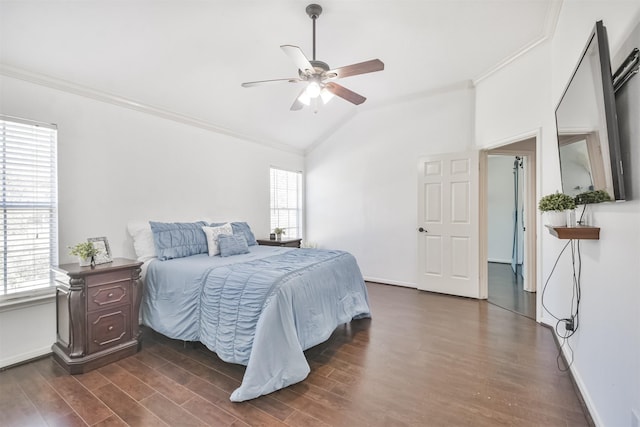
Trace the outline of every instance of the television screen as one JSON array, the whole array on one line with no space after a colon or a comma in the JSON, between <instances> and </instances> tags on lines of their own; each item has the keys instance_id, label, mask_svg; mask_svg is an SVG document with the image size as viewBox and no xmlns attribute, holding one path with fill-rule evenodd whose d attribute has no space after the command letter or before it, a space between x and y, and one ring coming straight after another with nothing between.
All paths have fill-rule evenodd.
<instances>
[{"instance_id":1,"label":"television screen","mask_svg":"<svg viewBox=\"0 0 640 427\"><path fill-rule=\"evenodd\" d=\"M606 29L601 21L597 21L586 47L556 110L556 121L563 193L573 196L592 190L606 190L614 200L624 200L625 195L618 126L609 51Z\"/></svg>"}]
</instances>

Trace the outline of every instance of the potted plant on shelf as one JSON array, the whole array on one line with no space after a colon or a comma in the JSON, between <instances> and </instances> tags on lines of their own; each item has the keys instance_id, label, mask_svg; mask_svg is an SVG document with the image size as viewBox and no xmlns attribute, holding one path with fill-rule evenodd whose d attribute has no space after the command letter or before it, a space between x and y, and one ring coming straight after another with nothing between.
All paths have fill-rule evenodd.
<instances>
[{"instance_id":1,"label":"potted plant on shelf","mask_svg":"<svg viewBox=\"0 0 640 427\"><path fill-rule=\"evenodd\" d=\"M546 214L546 223L551 226L567 226L566 211L575 209L576 205L574 200L571 196L557 192L556 193L547 195L541 198L538 206L539 210Z\"/></svg>"},{"instance_id":2,"label":"potted plant on shelf","mask_svg":"<svg viewBox=\"0 0 640 427\"><path fill-rule=\"evenodd\" d=\"M69 247L70 251L69 253L78 257L79 265L82 266L88 266L92 264L94 260L94 257L100 253L100 250L95 247L92 242L82 242L75 245L76 246Z\"/></svg>"},{"instance_id":3,"label":"potted plant on shelf","mask_svg":"<svg viewBox=\"0 0 640 427\"><path fill-rule=\"evenodd\" d=\"M612 200L611 196L606 191L602 190L594 190L590 191L584 192L577 195L574 200L576 205L584 205L594 203L599 203Z\"/></svg>"},{"instance_id":4,"label":"potted plant on shelf","mask_svg":"<svg viewBox=\"0 0 640 427\"><path fill-rule=\"evenodd\" d=\"M279 242L281 240L281 236L284 234L286 234L285 230L282 228L277 227L275 228L274 229L274 233L276 234L276 238Z\"/></svg>"},{"instance_id":5,"label":"potted plant on shelf","mask_svg":"<svg viewBox=\"0 0 640 427\"><path fill-rule=\"evenodd\" d=\"M613 200L607 191L601 190L591 190L579 194L575 196L574 200L577 205L582 205L583 207L578 219L578 224L583 226L590 225L590 216L587 211L587 207L589 204L600 203Z\"/></svg>"}]
</instances>

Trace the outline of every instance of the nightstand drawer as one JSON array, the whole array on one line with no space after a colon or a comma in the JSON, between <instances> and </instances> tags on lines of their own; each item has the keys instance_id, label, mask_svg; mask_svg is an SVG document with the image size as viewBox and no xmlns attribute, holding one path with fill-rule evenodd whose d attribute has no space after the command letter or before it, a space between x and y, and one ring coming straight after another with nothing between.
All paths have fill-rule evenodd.
<instances>
[{"instance_id":1,"label":"nightstand drawer","mask_svg":"<svg viewBox=\"0 0 640 427\"><path fill-rule=\"evenodd\" d=\"M130 279L116 283L100 286L96 286L88 288L87 292L87 311L93 311L106 308L111 306L130 302L129 295L129 291L131 287L130 283Z\"/></svg>"},{"instance_id":2,"label":"nightstand drawer","mask_svg":"<svg viewBox=\"0 0 640 427\"><path fill-rule=\"evenodd\" d=\"M86 284L88 287L99 286L105 284L109 284L117 282L131 280L131 271L124 269L120 270L91 275L86 277Z\"/></svg>"},{"instance_id":3,"label":"nightstand drawer","mask_svg":"<svg viewBox=\"0 0 640 427\"><path fill-rule=\"evenodd\" d=\"M130 313L131 309L129 304L122 306L115 310L111 309L93 313L88 316L88 352L92 353L126 342L130 339L130 330L128 326L130 321Z\"/></svg>"}]
</instances>

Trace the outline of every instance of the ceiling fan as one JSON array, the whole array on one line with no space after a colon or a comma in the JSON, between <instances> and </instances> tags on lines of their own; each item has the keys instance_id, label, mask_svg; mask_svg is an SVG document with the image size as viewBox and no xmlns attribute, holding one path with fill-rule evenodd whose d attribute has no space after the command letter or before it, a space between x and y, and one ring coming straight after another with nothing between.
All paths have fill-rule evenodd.
<instances>
[{"instance_id":1,"label":"ceiling fan","mask_svg":"<svg viewBox=\"0 0 640 427\"><path fill-rule=\"evenodd\" d=\"M289 109L293 111L301 110L305 105L309 106L313 101L317 113L318 97L325 105L335 95L355 105L362 104L367 98L348 89L333 80L383 70L385 65L380 59L376 59L332 69L325 62L316 60L316 21L322 12L322 6L315 4L311 4L306 7L306 12L313 22L313 59L309 60L298 46L286 45L279 46L298 68L298 77L248 82L242 83L242 87L250 87L264 84L288 82L293 83L307 83Z\"/></svg>"}]
</instances>

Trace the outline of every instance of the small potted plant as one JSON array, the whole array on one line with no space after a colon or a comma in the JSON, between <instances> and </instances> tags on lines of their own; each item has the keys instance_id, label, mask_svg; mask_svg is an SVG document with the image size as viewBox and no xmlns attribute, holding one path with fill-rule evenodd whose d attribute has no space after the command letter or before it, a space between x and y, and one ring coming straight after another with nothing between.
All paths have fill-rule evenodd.
<instances>
[{"instance_id":1,"label":"small potted plant","mask_svg":"<svg viewBox=\"0 0 640 427\"><path fill-rule=\"evenodd\" d=\"M276 238L279 242L281 240L281 236L284 234L286 234L285 230L282 228L277 227L275 228L274 229L274 233L276 234Z\"/></svg>"},{"instance_id":2,"label":"small potted plant","mask_svg":"<svg viewBox=\"0 0 640 427\"><path fill-rule=\"evenodd\" d=\"M548 225L553 226L567 226L566 212L564 211L576 209L575 200L570 196L562 193L556 192L556 193L544 196L540 199L538 207L546 216Z\"/></svg>"},{"instance_id":3,"label":"small potted plant","mask_svg":"<svg viewBox=\"0 0 640 427\"><path fill-rule=\"evenodd\" d=\"M612 200L611 196L607 192L603 190L592 190L594 191L589 191L581 193L576 196L574 200L576 205L583 205L595 203L599 203Z\"/></svg>"},{"instance_id":4,"label":"small potted plant","mask_svg":"<svg viewBox=\"0 0 640 427\"><path fill-rule=\"evenodd\" d=\"M92 264L94 260L94 257L100 253L100 250L95 247L92 242L82 242L75 245L76 246L69 247L70 251L69 253L78 257L79 265L82 266L88 266Z\"/></svg>"}]
</instances>

